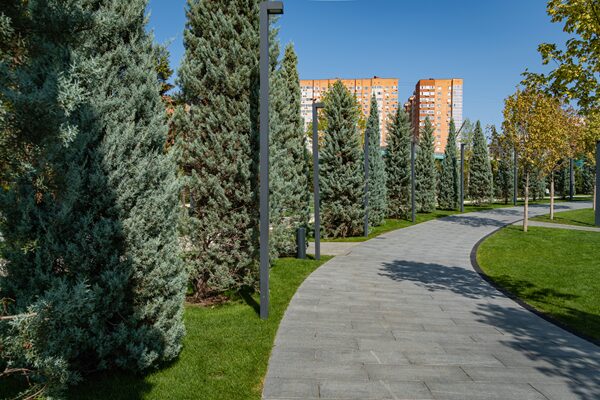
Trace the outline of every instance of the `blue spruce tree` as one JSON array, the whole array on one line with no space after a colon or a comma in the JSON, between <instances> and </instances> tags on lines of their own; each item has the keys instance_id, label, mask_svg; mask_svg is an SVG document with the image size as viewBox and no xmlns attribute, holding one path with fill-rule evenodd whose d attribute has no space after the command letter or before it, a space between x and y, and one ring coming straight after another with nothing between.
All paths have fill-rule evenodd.
<instances>
[{"instance_id":1,"label":"blue spruce tree","mask_svg":"<svg viewBox=\"0 0 600 400\"><path fill-rule=\"evenodd\" d=\"M441 164L441 170L439 184L439 191L438 200L440 208L449 210L453 210L457 209L459 205L460 189L460 184L456 138L456 129L453 119L450 122L449 134L444 157Z\"/></svg>"},{"instance_id":2,"label":"blue spruce tree","mask_svg":"<svg viewBox=\"0 0 600 400\"><path fill-rule=\"evenodd\" d=\"M367 121L366 130L369 139L368 146L369 157L368 158L368 166L369 170L368 179L368 192L369 226L378 226L384 223L387 210L387 193L385 164L380 143L381 138L379 122L379 115L377 101L374 94L371 99L370 114Z\"/></svg>"},{"instance_id":3,"label":"blue spruce tree","mask_svg":"<svg viewBox=\"0 0 600 400\"><path fill-rule=\"evenodd\" d=\"M364 212L363 202L364 190L364 168L358 128L358 110L355 99L339 79L329 89L325 98L325 106L324 110L326 127L323 147L320 154L321 207L324 236L329 237L340 237L355 236L361 234L363 228Z\"/></svg>"},{"instance_id":4,"label":"blue spruce tree","mask_svg":"<svg viewBox=\"0 0 600 400\"><path fill-rule=\"evenodd\" d=\"M399 106L397 111L388 127L387 148L385 156L387 195L387 203L388 207L387 216L399 219L405 219L409 217L411 210L411 159L411 142L412 138L410 122L408 114Z\"/></svg>"},{"instance_id":5,"label":"blue spruce tree","mask_svg":"<svg viewBox=\"0 0 600 400\"><path fill-rule=\"evenodd\" d=\"M486 140L480 122L477 121L474 132L473 139L472 153L469 162L469 173L468 194L474 204L478 205L489 202L493 196L493 178Z\"/></svg>"},{"instance_id":6,"label":"blue spruce tree","mask_svg":"<svg viewBox=\"0 0 600 400\"><path fill-rule=\"evenodd\" d=\"M415 192L416 208L418 212L423 212L427 213L435 211L436 205L437 171L434 155L434 142L433 135L434 129L428 116L425 121L425 125L419 137L419 144L417 150L415 171L416 179Z\"/></svg>"}]
</instances>

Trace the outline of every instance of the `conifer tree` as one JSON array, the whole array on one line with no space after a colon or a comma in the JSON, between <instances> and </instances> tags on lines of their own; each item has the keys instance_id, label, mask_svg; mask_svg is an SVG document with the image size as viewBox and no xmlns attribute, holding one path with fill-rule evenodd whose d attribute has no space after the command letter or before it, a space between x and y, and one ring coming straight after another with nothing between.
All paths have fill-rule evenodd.
<instances>
[{"instance_id":1,"label":"conifer tree","mask_svg":"<svg viewBox=\"0 0 600 400\"><path fill-rule=\"evenodd\" d=\"M425 120L425 125L421 132L419 139L419 145L417 149L415 172L416 178L415 192L416 208L418 212L423 212L428 213L434 211L436 206L437 170L434 155L434 142L433 135L434 129L428 117Z\"/></svg>"},{"instance_id":2,"label":"conifer tree","mask_svg":"<svg viewBox=\"0 0 600 400\"><path fill-rule=\"evenodd\" d=\"M355 99L339 79L329 89L324 100L325 105L324 112L326 127L323 147L320 154L320 172L322 223L325 237L342 237L353 236L361 234L363 226L364 214L363 198L364 194L364 173L363 160L358 129L358 110Z\"/></svg>"},{"instance_id":3,"label":"conifer tree","mask_svg":"<svg viewBox=\"0 0 600 400\"><path fill-rule=\"evenodd\" d=\"M404 219L408 218L410 214L411 198L411 144L412 136L409 115L399 106L392 120L388 126L387 151L385 155L387 192L388 200L388 211L387 216L391 218Z\"/></svg>"},{"instance_id":4,"label":"conifer tree","mask_svg":"<svg viewBox=\"0 0 600 400\"><path fill-rule=\"evenodd\" d=\"M444 158L441 164L441 171L439 183L439 191L438 200L440 208L451 210L457 209L459 204L460 186L457 149L456 140L456 129L453 119L450 123L449 135L445 151Z\"/></svg>"},{"instance_id":5,"label":"conifer tree","mask_svg":"<svg viewBox=\"0 0 600 400\"><path fill-rule=\"evenodd\" d=\"M215 1L188 1L187 27L184 34L185 54L179 73L179 82L187 109L179 109L176 113L175 128L179 131L182 168L186 171L185 186L192 200L189 215L185 217L183 232L188 240L185 253L196 297L201 298L255 284L257 276L258 226L258 109L259 79L258 73L259 53L259 0Z\"/></svg>"},{"instance_id":6,"label":"conifer tree","mask_svg":"<svg viewBox=\"0 0 600 400\"><path fill-rule=\"evenodd\" d=\"M29 3L28 58L10 75L14 85L0 88L12 104L9 126L32 152L20 174L0 196L3 244L1 257L8 261L0 283L1 295L12 299L10 313L19 316L12 325L9 343L16 344L19 337L27 337L29 345L20 359L34 367L54 365L63 369L60 382L75 382L78 373L118 366L138 372L178 356L184 331L182 320L185 274L178 255L177 221L178 217L177 195L178 189L173 160L163 153L166 128L155 70L152 38L146 31L146 0L131 0L125 8L119 0L106 0L93 6L83 0L69 3L54 1Z\"/></svg>"},{"instance_id":7,"label":"conifer tree","mask_svg":"<svg viewBox=\"0 0 600 400\"><path fill-rule=\"evenodd\" d=\"M473 150L469 164L469 181L468 192L469 196L474 203L478 205L484 203L489 202L493 194L493 179L487 145L485 137L479 121L477 121L473 137Z\"/></svg>"},{"instance_id":8,"label":"conifer tree","mask_svg":"<svg viewBox=\"0 0 600 400\"><path fill-rule=\"evenodd\" d=\"M387 209L387 193L385 164L380 144L381 137L380 132L378 107L375 95L371 98L370 113L366 126L366 131L369 139L368 148L369 155L368 160L369 173L368 176L368 192L369 226L378 226L384 223Z\"/></svg>"},{"instance_id":9,"label":"conifer tree","mask_svg":"<svg viewBox=\"0 0 600 400\"><path fill-rule=\"evenodd\" d=\"M270 196L273 252L275 256L296 254L295 232L297 228L308 225L310 199L307 184L309 173L308 169L306 140L301 113L301 93L297 68L298 59L292 45L287 45L280 69L275 72L274 83L272 89L270 141L271 156L270 161L270 180L271 198Z\"/></svg>"},{"instance_id":10,"label":"conifer tree","mask_svg":"<svg viewBox=\"0 0 600 400\"><path fill-rule=\"evenodd\" d=\"M514 177L514 156L513 151L510 145L498 132L494 125L491 128L491 136L490 151L493 180L494 194L495 197L503 200L504 204L508 204L513 195Z\"/></svg>"}]
</instances>

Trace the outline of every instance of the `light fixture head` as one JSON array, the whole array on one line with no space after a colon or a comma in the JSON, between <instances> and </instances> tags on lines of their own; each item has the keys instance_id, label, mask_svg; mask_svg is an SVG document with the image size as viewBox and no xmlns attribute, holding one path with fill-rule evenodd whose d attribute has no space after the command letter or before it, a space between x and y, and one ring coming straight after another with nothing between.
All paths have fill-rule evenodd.
<instances>
[{"instance_id":1,"label":"light fixture head","mask_svg":"<svg viewBox=\"0 0 600 400\"><path fill-rule=\"evenodd\" d=\"M270 15L280 15L284 13L284 9L283 2L279 1L264 1L261 5L261 6L266 8L267 13Z\"/></svg>"}]
</instances>

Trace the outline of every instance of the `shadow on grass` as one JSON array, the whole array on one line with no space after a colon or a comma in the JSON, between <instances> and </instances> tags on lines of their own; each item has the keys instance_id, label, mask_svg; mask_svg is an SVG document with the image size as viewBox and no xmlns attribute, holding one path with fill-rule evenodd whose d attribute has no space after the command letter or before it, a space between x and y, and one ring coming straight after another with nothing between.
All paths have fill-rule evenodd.
<instances>
[{"instance_id":1,"label":"shadow on grass","mask_svg":"<svg viewBox=\"0 0 600 400\"><path fill-rule=\"evenodd\" d=\"M432 263L424 263L405 260L397 260L383 265L383 271L379 274L396 281L409 281L432 292L440 292L449 291L458 295L475 300L476 311L472 311L477 322L486 324L508 333L499 343L509 349L517 351L529 359L539 363L534 368L547 376L556 378L557 383L564 383L570 392L582 399L600 399L600 347L575 336L552 324L523 308L503 305L497 301L506 298L471 269ZM541 302L550 301L553 297L562 300L570 300L578 297L573 295L546 288L540 288L529 282L500 277L497 283L516 294L531 297ZM565 307L565 315L560 316L567 324L571 318L574 327L582 321L600 327L600 316ZM540 390L544 387L537 385Z\"/></svg>"}]
</instances>

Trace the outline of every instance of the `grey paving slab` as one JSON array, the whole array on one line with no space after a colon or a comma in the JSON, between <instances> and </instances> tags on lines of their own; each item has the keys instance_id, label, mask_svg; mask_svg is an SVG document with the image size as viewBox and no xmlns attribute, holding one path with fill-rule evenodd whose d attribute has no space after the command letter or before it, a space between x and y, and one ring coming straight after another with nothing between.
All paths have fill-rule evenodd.
<instances>
[{"instance_id":1,"label":"grey paving slab","mask_svg":"<svg viewBox=\"0 0 600 400\"><path fill-rule=\"evenodd\" d=\"M600 392L600 348L553 325L524 309L485 282L471 267L470 254L477 241L501 227L522 219L522 208L506 208L452 216L388 233L369 241L352 245L307 278L293 298L280 326L266 376L263 395L265 400L292 399L480 399L599 399ZM557 211L590 207L590 202L557 203ZM531 216L547 214L548 206L532 206Z\"/></svg>"}]
</instances>

